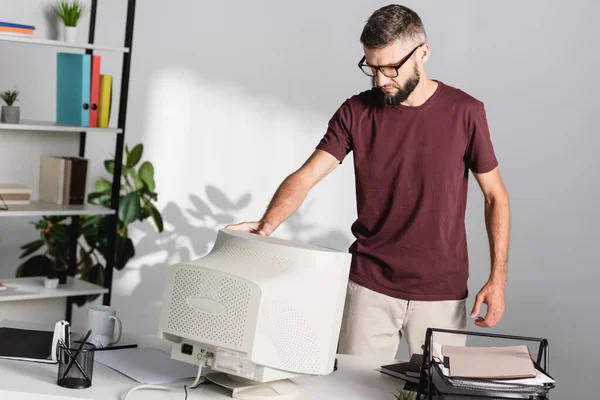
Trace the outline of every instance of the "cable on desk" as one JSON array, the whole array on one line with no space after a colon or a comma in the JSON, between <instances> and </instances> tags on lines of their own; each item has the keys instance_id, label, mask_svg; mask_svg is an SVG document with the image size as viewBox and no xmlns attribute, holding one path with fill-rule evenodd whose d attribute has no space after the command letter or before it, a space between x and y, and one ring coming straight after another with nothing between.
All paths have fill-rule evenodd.
<instances>
[{"instance_id":1,"label":"cable on desk","mask_svg":"<svg viewBox=\"0 0 600 400\"><path fill-rule=\"evenodd\" d=\"M151 385L141 385L134 387L127 392L123 398L123 400L127 400L129 395L135 391L143 389L169 390L179 390L184 389L187 400L187 388L193 389L201 385L200 378L201 380L201 372L207 358L205 355L201 357L196 378L191 385L188 386L184 385L183 387L179 386L173 386Z\"/></svg>"},{"instance_id":2,"label":"cable on desk","mask_svg":"<svg viewBox=\"0 0 600 400\"><path fill-rule=\"evenodd\" d=\"M185 386L184 384L185 396L184 400L187 400L188 398L188 388L191 389L196 389L202 386L202 385L207 382L201 382L196 385L192 387L190 386L189 388L186 384Z\"/></svg>"}]
</instances>

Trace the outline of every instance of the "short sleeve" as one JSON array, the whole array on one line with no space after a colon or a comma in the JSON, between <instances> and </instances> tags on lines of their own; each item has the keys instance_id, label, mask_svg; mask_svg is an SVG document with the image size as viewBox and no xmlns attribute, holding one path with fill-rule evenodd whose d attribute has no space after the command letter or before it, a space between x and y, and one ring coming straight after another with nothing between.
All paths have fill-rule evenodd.
<instances>
[{"instance_id":1,"label":"short sleeve","mask_svg":"<svg viewBox=\"0 0 600 400\"><path fill-rule=\"evenodd\" d=\"M493 170L498 164L493 146L489 129L484 104L479 102L471 116L469 138L465 160L467 165L470 170L476 173L484 173Z\"/></svg>"},{"instance_id":2,"label":"short sleeve","mask_svg":"<svg viewBox=\"0 0 600 400\"><path fill-rule=\"evenodd\" d=\"M347 100L342 104L329 121L327 131L316 148L327 152L334 156L341 164L345 157L352 149L352 142L350 133L351 125L351 111Z\"/></svg>"}]
</instances>

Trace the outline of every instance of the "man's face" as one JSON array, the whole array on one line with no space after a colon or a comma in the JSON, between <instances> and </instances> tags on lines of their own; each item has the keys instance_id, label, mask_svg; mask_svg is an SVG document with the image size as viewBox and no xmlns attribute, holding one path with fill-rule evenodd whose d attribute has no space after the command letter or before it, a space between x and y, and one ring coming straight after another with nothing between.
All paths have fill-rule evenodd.
<instances>
[{"instance_id":1,"label":"man's face","mask_svg":"<svg viewBox=\"0 0 600 400\"><path fill-rule=\"evenodd\" d=\"M390 77L384 76L381 72L377 72L375 79L377 85L382 92L384 104L392 106L398 105L406 100L417 86L420 80L419 63L416 61L419 54L418 50L409 57L409 58L398 70L398 76L394 77ZM366 58L365 62L370 65L377 66L396 66L409 55L415 46L412 42L402 44L396 42L381 49L372 49L364 48ZM386 68L387 71L394 71L393 68Z\"/></svg>"}]
</instances>

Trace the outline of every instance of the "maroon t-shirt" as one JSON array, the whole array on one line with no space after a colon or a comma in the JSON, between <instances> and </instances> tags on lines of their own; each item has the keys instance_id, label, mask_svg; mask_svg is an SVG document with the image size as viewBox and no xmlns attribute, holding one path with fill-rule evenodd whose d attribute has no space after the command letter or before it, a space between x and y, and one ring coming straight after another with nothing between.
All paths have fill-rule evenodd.
<instances>
[{"instance_id":1,"label":"maroon t-shirt","mask_svg":"<svg viewBox=\"0 0 600 400\"><path fill-rule=\"evenodd\" d=\"M479 173L492 171L498 164L491 141L483 103L460 90L437 81L438 85L433 95L422 105L414 107L400 105L395 107L380 105L381 90L375 88L356 95L345 101L330 120L327 131L316 148L329 152L341 162L351 150L354 158L357 204L357 218L351 228L356 240L348 250L353 254L350 279L367 288L386 295L408 300L458 300L467 297L468 257L464 221L466 205L469 170Z\"/></svg>"}]
</instances>

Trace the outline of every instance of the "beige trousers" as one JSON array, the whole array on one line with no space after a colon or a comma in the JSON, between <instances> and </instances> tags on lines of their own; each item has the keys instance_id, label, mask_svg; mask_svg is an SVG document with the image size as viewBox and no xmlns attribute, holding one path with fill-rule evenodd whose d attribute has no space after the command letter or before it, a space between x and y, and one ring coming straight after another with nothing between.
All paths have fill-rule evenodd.
<instances>
[{"instance_id":1,"label":"beige trousers","mask_svg":"<svg viewBox=\"0 0 600 400\"><path fill-rule=\"evenodd\" d=\"M400 340L404 336L407 342L409 350L409 355L422 352L427 327L460 330L466 330L466 299L454 301L408 301L384 295L363 287L354 282L350 281L348 286L339 343L338 353L365 356L382 360L391 360L395 359ZM441 334L433 332L433 340L438 343L464 346L466 342L466 335Z\"/></svg>"}]
</instances>

